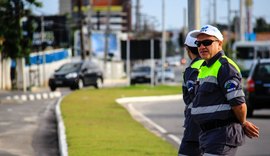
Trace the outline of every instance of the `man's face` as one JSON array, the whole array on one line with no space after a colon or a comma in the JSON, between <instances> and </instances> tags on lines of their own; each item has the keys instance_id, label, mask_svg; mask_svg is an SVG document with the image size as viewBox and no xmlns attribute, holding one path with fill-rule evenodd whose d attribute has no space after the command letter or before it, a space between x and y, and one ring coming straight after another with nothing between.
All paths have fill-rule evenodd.
<instances>
[{"instance_id":1,"label":"man's face","mask_svg":"<svg viewBox=\"0 0 270 156\"><path fill-rule=\"evenodd\" d=\"M200 57L206 61L208 61L214 56L221 50L222 50L222 41L219 41L216 37L207 35L205 34L200 34L197 36L197 40L196 42L201 44L198 47L198 49Z\"/></svg>"}]
</instances>

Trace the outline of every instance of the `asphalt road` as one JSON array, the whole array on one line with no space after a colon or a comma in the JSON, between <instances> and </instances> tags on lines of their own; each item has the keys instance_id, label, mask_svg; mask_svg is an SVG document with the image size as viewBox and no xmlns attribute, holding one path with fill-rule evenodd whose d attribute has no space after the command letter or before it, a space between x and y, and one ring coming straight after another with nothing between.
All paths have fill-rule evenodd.
<instances>
[{"instance_id":1,"label":"asphalt road","mask_svg":"<svg viewBox=\"0 0 270 156\"><path fill-rule=\"evenodd\" d=\"M58 145L57 128L56 123L55 110L55 106L57 99L48 99L46 100L42 100L19 102L12 102L0 104L0 155L3 156L59 156Z\"/></svg>"},{"instance_id":2,"label":"asphalt road","mask_svg":"<svg viewBox=\"0 0 270 156\"><path fill-rule=\"evenodd\" d=\"M133 110L137 111L147 118L147 120L152 122L165 131L165 134L161 135L163 136L178 149L179 144L181 139L183 135L183 131L182 124L183 126L184 117L183 113L184 107L183 100L170 100L166 101L151 102L137 103L132 103L130 107L133 107ZM270 133L269 129L270 117L270 110L258 110L254 112L254 117L248 119L257 125L260 129L260 137L257 139L250 139L246 137L246 142L243 146L239 147L236 156L270 156L270 147L269 149L270 141ZM178 139L172 139L175 137L169 137L174 135Z\"/></svg>"}]
</instances>

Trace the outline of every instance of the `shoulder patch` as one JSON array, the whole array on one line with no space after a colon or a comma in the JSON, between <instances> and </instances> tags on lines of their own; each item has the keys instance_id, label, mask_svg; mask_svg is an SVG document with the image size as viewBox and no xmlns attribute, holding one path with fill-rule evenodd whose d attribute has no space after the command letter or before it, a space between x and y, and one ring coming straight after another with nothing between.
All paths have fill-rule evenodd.
<instances>
[{"instance_id":1,"label":"shoulder patch","mask_svg":"<svg viewBox=\"0 0 270 156\"><path fill-rule=\"evenodd\" d=\"M194 85L194 81L190 80L188 80L186 84L186 85L188 89L188 91L191 91L192 90Z\"/></svg>"},{"instance_id":2,"label":"shoulder patch","mask_svg":"<svg viewBox=\"0 0 270 156\"><path fill-rule=\"evenodd\" d=\"M225 82L224 87L227 91L227 92L231 92L232 91L237 89L235 88L239 85L238 84L235 80L229 80Z\"/></svg>"}]
</instances>

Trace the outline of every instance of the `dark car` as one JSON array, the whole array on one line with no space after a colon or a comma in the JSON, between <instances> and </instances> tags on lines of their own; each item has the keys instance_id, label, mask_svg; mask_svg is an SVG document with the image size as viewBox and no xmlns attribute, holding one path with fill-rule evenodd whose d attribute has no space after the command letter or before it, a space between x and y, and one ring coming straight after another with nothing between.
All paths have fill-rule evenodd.
<instances>
[{"instance_id":1,"label":"dark car","mask_svg":"<svg viewBox=\"0 0 270 156\"><path fill-rule=\"evenodd\" d=\"M151 83L151 67L149 66L138 66L134 68L133 68L131 72L130 81L131 85L133 85L139 83ZM156 78L156 72L154 72L154 81ZM155 80L154 83L156 82Z\"/></svg>"},{"instance_id":2,"label":"dark car","mask_svg":"<svg viewBox=\"0 0 270 156\"><path fill-rule=\"evenodd\" d=\"M248 114L246 114L250 117L252 116L255 109L270 108L270 60L266 60L261 59L263 60L255 60L250 71L249 76L246 83L247 83L246 88L246 97L248 109Z\"/></svg>"},{"instance_id":3,"label":"dark car","mask_svg":"<svg viewBox=\"0 0 270 156\"><path fill-rule=\"evenodd\" d=\"M56 70L49 80L49 86L52 91L54 91L59 87L68 87L73 90L83 88L81 87L88 86L93 86L96 88L101 88L103 83L103 73L100 67L95 63L87 60L87 61L74 62L63 64L60 68Z\"/></svg>"}]
</instances>

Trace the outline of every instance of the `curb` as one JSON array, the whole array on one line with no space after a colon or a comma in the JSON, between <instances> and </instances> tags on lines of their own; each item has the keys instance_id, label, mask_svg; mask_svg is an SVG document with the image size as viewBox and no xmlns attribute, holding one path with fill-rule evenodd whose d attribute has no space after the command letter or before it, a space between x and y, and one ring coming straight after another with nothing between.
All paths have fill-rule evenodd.
<instances>
[{"instance_id":1,"label":"curb","mask_svg":"<svg viewBox=\"0 0 270 156\"><path fill-rule=\"evenodd\" d=\"M61 104L61 102L63 98L62 97L57 101L56 108L56 115L58 131L58 136L59 146L60 156L68 156L68 148L66 138L66 133L64 132L66 132L64 123L62 118L60 106Z\"/></svg>"},{"instance_id":2,"label":"curb","mask_svg":"<svg viewBox=\"0 0 270 156\"><path fill-rule=\"evenodd\" d=\"M137 102L146 102L161 101L165 101L169 99L174 100L178 100L182 99L182 96L180 95L167 95L163 96L154 96L138 97L132 97L122 98L116 99L116 102L122 104Z\"/></svg>"},{"instance_id":3,"label":"curb","mask_svg":"<svg viewBox=\"0 0 270 156\"><path fill-rule=\"evenodd\" d=\"M170 100L182 100L182 95L168 95L164 96L155 96L143 97L123 98L116 99L116 102L128 110L128 111L133 118L134 119L143 125L147 129L151 132L162 138L166 140L166 137L173 141L179 145L181 144L181 140L176 136L171 134L168 134L167 130L160 126L144 115L135 109L132 105L132 103L147 102L163 101Z\"/></svg>"}]
</instances>

